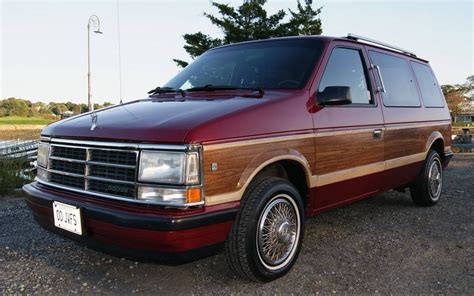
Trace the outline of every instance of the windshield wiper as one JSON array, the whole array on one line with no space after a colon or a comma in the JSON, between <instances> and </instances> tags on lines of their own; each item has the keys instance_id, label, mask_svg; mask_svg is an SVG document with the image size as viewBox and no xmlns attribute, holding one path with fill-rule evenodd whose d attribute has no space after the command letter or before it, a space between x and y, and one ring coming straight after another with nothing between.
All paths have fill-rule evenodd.
<instances>
[{"instance_id":1,"label":"windshield wiper","mask_svg":"<svg viewBox=\"0 0 474 296\"><path fill-rule=\"evenodd\" d=\"M176 89L171 87L157 87L154 89L149 91L148 94L151 95L167 93L170 93L175 92L181 94L184 98L185 94L184 90L180 89Z\"/></svg>"},{"instance_id":2,"label":"windshield wiper","mask_svg":"<svg viewBox=\"0 0 474 296\"><path fill-rule=\"evenodd\" d=\"M193 87L185 90L188 92L211 91L224 90L241 90L258 91L260 96L263 96L264 92L263 88L252 88L233 86L217 85L213 85L209 84L208 85L202 86Z\"/></svg>"}]
</instances>

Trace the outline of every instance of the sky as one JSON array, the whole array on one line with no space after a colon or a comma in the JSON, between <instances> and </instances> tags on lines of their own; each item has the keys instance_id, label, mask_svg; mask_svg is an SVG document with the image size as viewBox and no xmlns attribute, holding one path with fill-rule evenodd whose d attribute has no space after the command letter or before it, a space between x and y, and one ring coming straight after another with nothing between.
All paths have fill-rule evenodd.
<instances>
[{"instance_id":1,"label":"sky","mask_svg":"<svg viewBox=\"0 0 474 296\"><path fill-rule=\"evenodd\" d=\"M46 102L63 102L70 101L78 103L87 101L87 23L90 15L99 15L102 34L91 34L92 102L97 103L109 102L118 103L120 98L118 39L118 28L120 28L122 75L122 96L124 101L144 98L147 91L165 83L180 70L171 59L175 58L190 60L183 48L183 34L201 31L216 37L223 34L203 16L203 12L216 13L208 0L179 0L131 1L119 0L119 27L117 17L117 1L113 1L1 0L0 73L0 99L14 97ZM474 1L431 1L427 0L369 1L313 0L313 7L323 6L321 17L324 36L345 36L350 32L386 42L412 51L422 58L429 60L441 84L463 83L467 76L474 74ZM268 0L265 7L269 13L274 13L281 9L296 8L296 0ZM242 1L223 0L217 1L238 6Z\"/></svg>"}]
</instances>

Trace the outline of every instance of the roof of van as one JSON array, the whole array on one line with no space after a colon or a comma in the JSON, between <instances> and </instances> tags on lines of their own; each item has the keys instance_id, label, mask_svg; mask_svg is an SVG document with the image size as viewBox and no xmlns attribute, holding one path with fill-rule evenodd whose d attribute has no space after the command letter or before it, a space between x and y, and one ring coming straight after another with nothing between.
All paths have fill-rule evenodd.
<instances>
[{"instance_id":1,"label":"roof of van","mask_svg":"<svg viewBox=\"0 0 474 296\"><path fill-rule=\"evenodd\" d=\"M283 37L278 37L266 39L254 40L224 45L210 49L210 50L229 47L237 45L253 43L265 42L278 40L297 39L316 39L324 41L325 43L329 43L332 41L341 41L350 42L388 51L399 54L428 63L428 61L424 59L419 57L411 52L402 49L385 43L376 41L371 39L355 35L350 34L346 37L337 37L318 35L291 36ZM356 36L360 38L353 37L348 37L351 36ZM359 39L364 38L367 40Z\"/></svg>"}]
</instances>

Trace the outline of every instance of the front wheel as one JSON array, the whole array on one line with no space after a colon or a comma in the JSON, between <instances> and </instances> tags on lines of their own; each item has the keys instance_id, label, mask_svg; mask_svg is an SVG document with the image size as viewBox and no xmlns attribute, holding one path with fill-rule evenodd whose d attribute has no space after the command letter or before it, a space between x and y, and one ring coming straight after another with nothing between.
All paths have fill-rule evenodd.
<instances>
[{"instance_id":1,"label":"front wheel","mask_svg":"<svg viewBox=\"0 0 474 296\"><path fill-rule=\"evenodd\" d=\"M443 182L443 169L441 159L438 153L434 150L430 150L428 154L427 158L419 175L416 181L410 188L411 197L415 203L420 206L430 206L435 205L439 201L441 194Z\"/></svg>"},{"instance_id":2,"label":"front wheel","mask_svg":"<svg viewBox=\"0 0 474 296\"><path fill-rule=\"evenodd\" d=\"M291 269L297 258L302 245L304 230L304 208L302 200L296 188L286 180L272 177L260 180L250 186L242 201L241 209L237 216L226 244L226 252L227 260L232 270L241 277L256 281L268 282L283 276Z\"/></svg>"}]
</instances>

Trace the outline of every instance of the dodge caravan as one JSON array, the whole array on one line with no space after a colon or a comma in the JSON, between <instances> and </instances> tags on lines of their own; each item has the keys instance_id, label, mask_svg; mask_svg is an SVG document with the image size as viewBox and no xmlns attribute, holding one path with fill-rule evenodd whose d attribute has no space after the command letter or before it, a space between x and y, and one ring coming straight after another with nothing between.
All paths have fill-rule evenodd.
<instances>
[{"instance_id":1,"label":"dodge caravan","mask_svg":"<svg viewBox=\"0 0 474 296\"><path fill-rule=\"evenodd\" d=\"M209 50L164 85L153 89L147 98L80 115L49 125L43 130L38 153L38 168L36 181L23 187L27 202L37 222L45 228L89 246L121 256L147 258L167 263L183 262L224 250L230 268L238 275L254 281L271 281L287 273L296 261L302 245L306 219L324 211L351 203L392 189L409 190L414 203L420 206L432 206L440 201L443 182L443 171L452 156L450 114L438 83L428 62L406 50L367 38L351 34L344 38L316 36L279 38L228 45Z\"/></svg>"}]
</instances>

